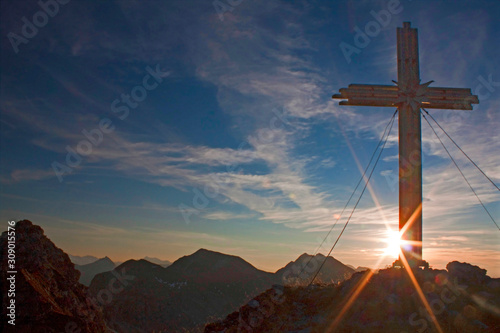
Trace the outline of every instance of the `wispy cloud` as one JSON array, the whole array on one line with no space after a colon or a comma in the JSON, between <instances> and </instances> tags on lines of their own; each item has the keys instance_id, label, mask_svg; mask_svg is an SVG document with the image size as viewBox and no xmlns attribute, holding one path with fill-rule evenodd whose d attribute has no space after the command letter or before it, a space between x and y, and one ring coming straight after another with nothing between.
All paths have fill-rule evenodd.
<instances>
[{"instance_id":1,"label":"wispy cloud","mask_svg":"<svg viewBox=\"0 0 500 333\"><path fill-rule=\"evenodd\" d=\"M0 178L0 182L5 183L14 183L24 181L33 181L40 180L48 178L51 178L55 176L53 170L47 169L49 170L31 169L18 169L10 172L10 177L2 176Z\"/></svg>"},{"instance_id":2,"label":"wispy cloud","mask_svg":"<svg viewBox=\"0 0 500 333\"><path fill-rule=\"evenodd\" d=\"M213 212L207 213L203 215L203 218L211 220L220 220L218 221L237 219L244 219L255 218L255 214L242 214L234 213L226 211L217 211Z\"/></svg>"},{"instance_id":3,"label":"wispy cloud","mask_svg":"<svg viewBox=\"0 0 500 333\"><path fill-rule=\"evenodd\" d=\"M372 145L379 140L393 110L367 110L339 106L329 98L339 88L377 76L381 72L394 79L396 63L393 31L374 40L364 54L373 51L373 62L360 70L346 69L344 58L339 64L322 58L331 56L315 37L324 22L317 21L308 26L302 19L318 8L300 3L258 1L246 2L220 21L210 1L187 7L181 2L156 2L154 7L139 1L110 2L109 9L127 29L107 28L101 33L103 23L95 16L93 4L76 3L65 8L66 15L73 20L70 25L60 17L61 36L57 39L41 35L28 46L47 45L56 63L46 62L40 56L34 63L59 89L61 100L49 94L30 94L25 98L14 89L2 93L2 121L12 133L17 128L27 128L30 132L29 143L64 162L67 145L74 146L82 137L81 130L95 127L101 117L109 116L111 101L137 83L130 74L143 75L144 64L159 64L177 68L164 81L175 84L177 79L188 76L214 87L218 106L230 119L229 130L243 145L212 146L208 143L193 143L189 134L177 134L174 124L159 121L155 114L165 110L141 110L141 117L127 123L116 123L119 129L105 138L72 174L109 173L190 193L193 188L217 187L217 207L204 210L199 217L213 221L250 218L284 225L299 231L323 233L330 228L344 204L339 199L347 184L322 185L325 169L336 172L347 157L301 149L306 144L319 145L324 136L316 136L317 126L342 139L333 143L336 149L346 151L345 139L351 135ZM486 24L462 25L458 39L450 40L448 26L458 26L454 22L469 18L481 23L485 16L479 8L473 12L436 19L426 11L417 12L419 19L421 73L424 80L435 80L437 85L457 85L474 88L479 75L487 76L496 70L495 56L477 62L489 38ZM470 229L466 222L479 205L423 121L424 173L424 231L441 255L450 244L472 242L485 234L463 233ZM482 100L472 113L457 111L431 111L456 140L496 183L500 182L499 104L493 93L489 101ZM397 227L398 211L397 203L386 203L382 197L379 209L363 201L351 220L352 227L345 236L357 241L383 237L385 223ZM52 176L52 169L31 167L7 169L0 181L10 184L46 179ZM467 162L452 150L483 201L491 204L499 201L498 195ZM120 230L73 224L86 236L122 234ZM382 176L397 175L397 154L382 158L393 165L382 170ZM172 208L153 202L145 202L133 208L172 212ZM188 238L225 242L205 235L171 233L183 240ZM399 141L394 129L386 147L396 147ZM82 59L98 64L94 69L74 64ZM374 178L374 193L389 191ZM490 226L486 217L477 227L486 233ZM244 213L235 212L234 206L242 206ZM359 75L360 79L351 81L351 75ZM57 61L71 58L62 65ZM227 243L226 249L237 248Z\"/></svg>"}]
</instances>

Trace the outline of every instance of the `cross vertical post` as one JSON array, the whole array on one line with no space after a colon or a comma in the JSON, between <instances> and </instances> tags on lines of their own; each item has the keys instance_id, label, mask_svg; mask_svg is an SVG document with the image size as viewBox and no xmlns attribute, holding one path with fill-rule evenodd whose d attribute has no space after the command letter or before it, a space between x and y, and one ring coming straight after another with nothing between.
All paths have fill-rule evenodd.
<instances>
[{"instance_id":1,"label":"cross vertical post","mask_svg":"<svg viewBox=\"0 0 500 333\"><path fill-rule=\"evenodd\" d=\"M421 146L421 123L420 108L418 104L409 102L398 105L399 144L399 226L402 242L401 251L411 266L416 266L422 258L422 169ZM420 83L419 70L418 41L418 34L417 29L411 28L409 22L405 22L402 28L397 28L398 85L400 89L400 97L409 100L415 98L415 92Z\"/></svg>"},{"instance_id":2,"label":"cross vertical post","mask_svg":"<svg viewBox=\"0 0 500 333\"><path fill-rule=\"evenodd\" d=\"M396 261L395 266L403 266L406 261L410 267L429 266L426 262L422 260L422 176L421 123L420 108L441 109L472 110L472 104L479 104L478 96L472 94L469 88L428 87L433 81L421 84L419 71L418 30L411 27L410 22L404 22L402 28L397 28L397 42L398 82L394 85L350 84L348 88L341 88L339 93L331 97L335 99L343 99L338 105L390 107L398 107L399 147L399 227L402 241L400 258Z\"/></svg>"}]
</instances>

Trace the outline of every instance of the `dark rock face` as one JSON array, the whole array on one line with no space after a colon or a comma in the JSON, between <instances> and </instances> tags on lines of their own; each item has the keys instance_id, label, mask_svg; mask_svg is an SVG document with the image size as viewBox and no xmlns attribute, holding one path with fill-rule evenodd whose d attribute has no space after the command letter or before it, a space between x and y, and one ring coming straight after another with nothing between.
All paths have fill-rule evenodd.
<instances>
[{"instance_id":1,"label":"dark rock face","mask_svg":"<svg viewBox=\"0 0 500 333\"><path fill-rule=\"evenodd\" d=\"M313 285L308 287L276 286L259 295L235 312L227 316L225 320L206 325L204 333L225 332L385 332L437 332L436 321L442 332L500 332L500 294L499 279L492 279L484 275L484 270L468 264L450 263L449 271L428 269L415 271L415 280L420 287L420 294L416 289L414 283L405 270L392 268L383 270L376 273L370 271L354 273L351 278L337 285ZM420 296L424 296L434 317L435 321L424 306ZM465 285L462 281L470 282Z\"/></svg>"},{"instance_id":2,"label":"dark rock face","mask_svg":"<svg viewBox=\"0 0 500 333\"><path fill-rule=\"evenodd\" d=\"M11 275L6 272L10 270L7 265L8 254L7 250L8 240L8 235L5 231L0 238L0 256L2 260L2 269L0 275L0 287L2 291L2 310L1 332L72 332L77 333L92 332L101 333L107 331L101 312L96 306L92 304L86 294L88 289L78 282L80 273L74 269L74 265L63 251L55 246L44 234L43 229L27 220L17 222L15 226L16 259L15 268L17 272L15 276L15 293L16 315L15 326L8 324L6 310L9 300L6 296L9 289L6 278Z\"/></svg>"},{"instance_id":3,"label":"dark rock face","mask_svg":"<svg viewBox=\"0 0 500 333\"><path fill-rule=\"evenodd\" d=\"M467 263L461 263L457 261L454 261L447 264L446 268L451 276L456 277L461 283L472 284L474 285L486 283L491 279L486 275L487 271L477 266L472 265Z\"/></svg>"}]
</instances>

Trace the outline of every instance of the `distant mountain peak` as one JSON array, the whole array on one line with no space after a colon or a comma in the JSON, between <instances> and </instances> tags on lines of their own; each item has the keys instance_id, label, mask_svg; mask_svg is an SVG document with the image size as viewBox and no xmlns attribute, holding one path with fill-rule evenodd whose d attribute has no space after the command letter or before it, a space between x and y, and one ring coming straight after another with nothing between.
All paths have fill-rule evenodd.
<instances>
[{"instance_id":1,"label":"distant mountain peak","mask_svg":"<svg viewBox=\"0 0 500 333\"><path fill-rule=\"evenodd\" d=\"M220 252L215 251L206 249L205 248L201 248L194 253L191 255L227 255Z\"/></svg>"},{"instance_id":2,"label":"distant mountain peak","mask_svg":"<svg viewBox=\"0 0 500 333\"><path fill-rule=\"evenodd\" d=\"M304 253L298 257L297 260L307 258L309 258L313 256L307 253Z\"/></svg>"},{"instance_id":3,"label":"distant mountain peak","mask_svg":"<svg viewBox=\"0 0 500 333\"><path fill-rule=\"evenodd\" d=\"M124 262L114 269L120 271L124 269L128 271L144 270L148 270L152 268L164 268L157 264L156 264L144 259L140 259L136 260L135 259L131 259Z\"/></svg>"},{"instance_id":4,"label":"distant mountain peak","mask_svg":"<svg viewBox=\"0 0 500 333\"><path fill-rule=\"evenodd\" d=\"M144 259L152 263L160 265L163 267L167 267L171 265L173 263L167 260L163 260L155 257L151 257L147 256L142 259Z\"/></svg>"},{"instance_id":5,"label":"distant mountain peak","mask_svg":"<svg viewBox=\"0 0 500 333\"><path fill-rule=\"evenodd\" d=\"M325 258L325 257L322 253L318 253L314 255L309 254L307 253L303 253L303 254L299 256L296 260L296 261L301 260L305 258L310 259L308 258L316 257L321 258Z\"/></svg>"},{"instance_id":6,"label":"distant mountain peak","mask_svg":"<svg viewBox=\"0 0 500 333\"><path fill-rule=\"evenodd\" d=\"M287 265L276 272L277 275L281 276L282 282L284 284L301 285L309 283L321 266L323 267L316 276L315 283L330 283L342 281L351 276L354 271L354 269L345 265L336 259L330 256L326 257L323 254L319 253L314 256L303 252L295 261L290 261Z\"/></svg>"},{"instance_id":7,"label":"distant mountain peak","mask_svg":"<svg viewBox=\"0 0 500 333\"><path fill-rule=\"evenodd\" d=\"M79 256L68 254L71 261L76 265L84 265L92 263L98 260L99 260L99 258L92 256L88 255L84 256Z\"/></svg>"},{"instance_id":8,"label":"distant mountain peak","mask_svg":"<svg viewBox=\"0 0 500 333\"><path fill-rule=\"evenodd\" d=\"M116 266L114 262L107 256L96 261L85 265L75 265L75 268L81 272L81 276L80 277L79 282L85 285L85 286L89 286L94 276L100 273L113 270Z\"/></svg>"},{"instance_id":9,"label":"distant mountain peak","mask_svg":"<svg viewBox=\"0 0 500 333\"><path fill-rule=\"evenodd\" d=\"M251 266L251 267L255 268L255 267L240 257L238 256L223 253L202 248L190 255L184 256L177 260L174 264L181 260L191 260L189 261L198 260L203 260L207 263L214 264L221 264L230 262L242 264Z\"/></svg>"},{"instance_id":10,"label":"distant mountain peak","mask_svg":"<svg viewBox=\"0 0 500 333\"><path fill-rule=\"evenodd\" d=\"M280 281L275 275L258 269L239 257L205 249L200 249L195 252L178 259L171 265L164 268L144 260L130 260L117 267L114 272L108 272L97 275L92 281L88 291L95 297L115 278L113 273L125 274L133 279L123 291L113 296L113 302L104 305L104 311L107 317L109 326L119 332L138 332L139 326L143 332L178 332L185 331L200 332L203 324L210 318L221 317L249 301L253 295L260 293ZM137 309L147 309L148 315L138 315L133 311L129 311L130 307L137 307Z\"/></svg>"}]
</instances>

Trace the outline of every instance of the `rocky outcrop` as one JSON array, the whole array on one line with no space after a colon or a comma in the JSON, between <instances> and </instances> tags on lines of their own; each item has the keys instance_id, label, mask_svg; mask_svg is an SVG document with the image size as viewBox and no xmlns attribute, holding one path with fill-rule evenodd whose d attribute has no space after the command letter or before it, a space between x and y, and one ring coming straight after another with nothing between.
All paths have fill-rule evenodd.
<instances>
[{"instance_id":1,"label":"rocky outcrop","mask_svg":"<svg viewBox=\"0 0 500 333\"><path fill-rule=\"evenodd\" d=\"M479 284L483 284L487 283L491 278L486 275L487 271L476 266L466 263L462 263L457 261L454 261L447 264L446 268L451 276L456 277L459 282L463 283L476 285Z\"/></svg>"},{"instance_id":2,"label":"rocky outcrop","mask_svg":"<svg viewBox=\"0 0 500 333\"><path fill-rule=\"evenodd\" d=\"M107 331L102 314L98 307L91 302L87 295L87 288L78 282L80 274L74 267L67 254L53 244L44 234L43 229L27 220L16 222L13 233L4 232L0 238L0 256L2 260L2 269L0 275L0 287L2 291L2 310L1 332L28 332L37 333L58 332L101 333ZM15 267L8 267L8 243L15 238ZM15 327L7 322L7 305L15 299ZM15 297L7 297L9 290L15 287ZM8 283L7 277L15 279L15 284ZM12 271L17 273L7 273Z\"/></svg>"},{"instance_id":3,"label":"rocky outcrop","mask_svg":"<svg viewBox=\"0 0 500 333\"><path fill-rule=\"evenodd\" d=\"M447 271L428 269L414 271L414 279L403 269L392 268L381 270L377 273L370 271L354 273L351 278L337 285L313 285L306 287L287 286L283 287L276 286L257 296L237 311L230 314L224 320L206 325L204 333L227 332L432 332L436 331L449 332L500 332L500 290L496 279L492 279L484 275L484 270L468 264L450 263ZM432 314L430 314L421 298L423 294Z\"/></svg>"}]
</instances>

